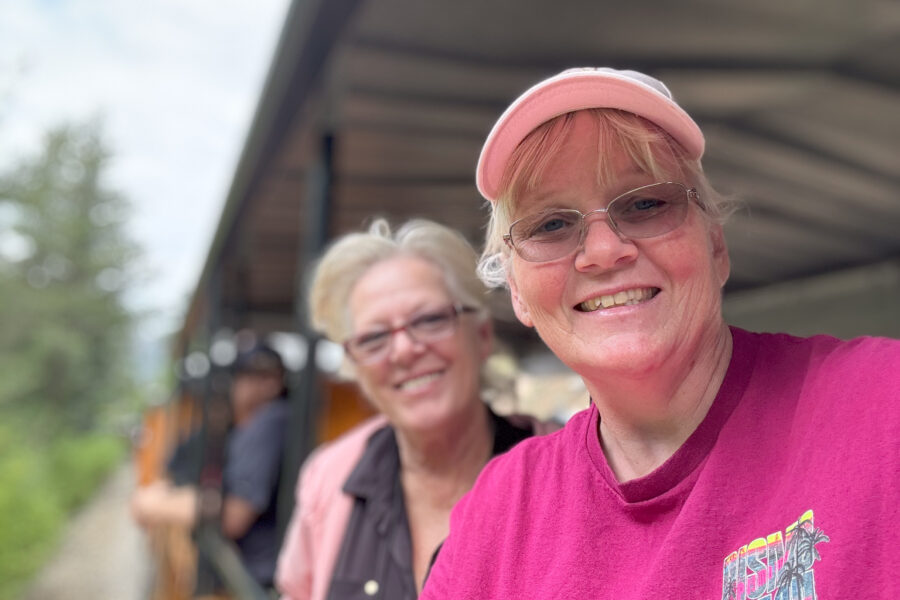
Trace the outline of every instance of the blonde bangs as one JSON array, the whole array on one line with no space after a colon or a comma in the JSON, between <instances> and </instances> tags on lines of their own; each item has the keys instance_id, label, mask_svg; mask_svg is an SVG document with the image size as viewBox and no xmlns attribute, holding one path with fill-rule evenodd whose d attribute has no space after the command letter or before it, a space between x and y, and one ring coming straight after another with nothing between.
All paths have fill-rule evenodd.
<instances>
[{"instance_id":1,"label":"blonde bangs","mask_svg":"<svg viewBox=\"0 0 900 600\"><path fill-rule=\"evenodd\" d=\"M609 183L614 176L614 169L609 158L620 151L628 155L642 172L659 179L673 179L685 176L681 165L690 161L681 147L664 131L654 124L634 114L614 109L588 109L587 113L591 115L599 128L597 177L600 184ZM509 165L501 181L500 199L519 197L522 193L532 191L539 186L549 163L560 150L574 126L574 113L566 113L539 126L522 141L511 156Z\"/></svg>"},{"instance_id":2,"label":"blonde bangs","mask_svg":"<svg viewBox=\"0 0 900 600\"><path fill-rule=\"evenodd\" d=\"M614 109L587 109L599 128L596 175L600 185L610 184L615 179L615 167L611 158L624 152L637 168L657 181L679 181L698 188L704 213L714 221L722 222L729 212L725 200L714 191L704 175L699 161L689 158L685 150L665 131L653 123L632 113ZM488 286L498 287L506 284L506 267L509 250L502 239L510 225L516 198L539 187L551 161L561 149L573 129L575 113L571 112L547 121L532 131L516 148L502 177L499 197L493 205L487 232L485 247L479 263L479 274Z\"/></svg>"}]
</instances>

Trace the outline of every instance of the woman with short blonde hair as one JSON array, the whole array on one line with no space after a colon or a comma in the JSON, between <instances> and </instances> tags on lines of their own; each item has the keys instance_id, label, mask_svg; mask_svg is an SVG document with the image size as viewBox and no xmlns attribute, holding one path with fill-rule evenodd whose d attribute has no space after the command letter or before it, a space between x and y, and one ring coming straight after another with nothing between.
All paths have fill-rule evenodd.
<instances>
[{"instance_id":1,"label":"woman with short blonde hair","mask_svg":"<svg viewBox=\"0 0 900 600\"><path fill-rule=\"evenodd\" d=\"M485 287L475 272L477 254L457 231L427 220L410 221L393 233L384 220L376 220L367 231L348 234L331 245L317 265L310 290L310 318L315 327L346 349L345 372L354 377L380 415L318 450L305 463L297 487L297 504L279 561L277 584L287 600L374 597L414 600L421 589L433 553L448 533L450 508L469 489L486 461L533 433L532 424L514 423L493 413L482 400L480 369L492 350L493 334Z\"/></svg>"}]
</instances>

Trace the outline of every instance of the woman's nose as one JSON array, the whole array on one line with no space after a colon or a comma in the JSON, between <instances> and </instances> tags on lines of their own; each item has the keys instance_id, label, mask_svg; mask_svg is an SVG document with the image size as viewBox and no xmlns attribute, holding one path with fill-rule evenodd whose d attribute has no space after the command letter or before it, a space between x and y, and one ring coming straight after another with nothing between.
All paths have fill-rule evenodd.
<instances>
[{"instance_id":1,"label":"woman's nose","mask_svg":"<svg viewBox=\"0 0 900 600\"><path fill-rule=\"evenodd\" d=\"M584 229L581 242L575 257L575 267L579 270L588 270L593 268L610 269L631 261L637 256L637 246L630 240L623 237L614 229L605 212L599 212L586 215L584 219Z\"/></svg>"},{"instance_id":2,"label":"woman's nose","mask_svg":"<svg viewBox=\"0 0 900 600\"><path fill-rule=\"evenodd\" d=\"M409 358L417 356L422 352L424 345L413 337L407 329L401 329L393 333L390 343L390 357L392 362L397 362L401 363Z\"/></svg>"}]
</instances>

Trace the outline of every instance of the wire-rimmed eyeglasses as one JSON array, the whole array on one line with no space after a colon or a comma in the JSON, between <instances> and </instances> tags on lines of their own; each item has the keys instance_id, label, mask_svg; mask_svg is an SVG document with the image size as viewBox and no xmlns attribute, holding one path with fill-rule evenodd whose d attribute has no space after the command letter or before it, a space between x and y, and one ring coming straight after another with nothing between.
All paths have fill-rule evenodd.
<instances>
[{"instance_id":1,"label":"wire-rimmed eyeglasses","mask_svg":"<svg viewBox=\"0 0 900 600\"><path fill-rule=\"evenodd\" d=\"M394 334L403 330L413 341L425 344L438 341L449 336L455 331L460 314L476 312L475 308L457 304L450 305L418 314L402 324L395 327L376 329L350 337L343 344L345 351L357 363L366 364L378 362L388 356Z\"/></svg>"},{"instance_id":2,"label":"wire-rimmed eyeglasses","mask_svg":"<svg viewBox=\"0 0 900 600\"><path fill-rule=\"evenodd\" d=\"M624 239L644 239L659 236L674 230L685 222L689 201L699 202L699 195L696 188L688 188L679 182L660 182L636 188L614 198L606 207L583 213L575 209L552 208L514 221L503 239L522 259L531 262L548 262L567 255L583 244L588 226L586 218L596 213L604 213L607 222L612 230Z\"/></svg>"}]
</instances>

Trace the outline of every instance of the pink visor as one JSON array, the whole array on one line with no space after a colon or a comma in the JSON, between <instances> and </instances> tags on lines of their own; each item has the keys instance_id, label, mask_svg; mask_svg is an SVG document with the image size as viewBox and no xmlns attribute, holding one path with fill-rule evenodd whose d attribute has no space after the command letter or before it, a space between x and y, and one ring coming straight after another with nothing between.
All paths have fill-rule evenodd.
<instances>
[{"instance_id":1,"label":"pink visor","mask_svg":"<svg viewBox=\"0 0 900 600\"><path fill-rule=\"evenodd\" d=\"M699 159L703 154L705 143L703 135L696 123L674 100L668 88L660 81L637 71L602 68L577 68L564 71L531 87L509 106L493 127L482 149L476 172L476 183L479 191L488 200L495 202L500 193L500 182L513 151L530 132L543 123L566 113L589 108L612 108L631 112L658 125L683 147L691 159Z\"/></svg>"}]
</instances>

